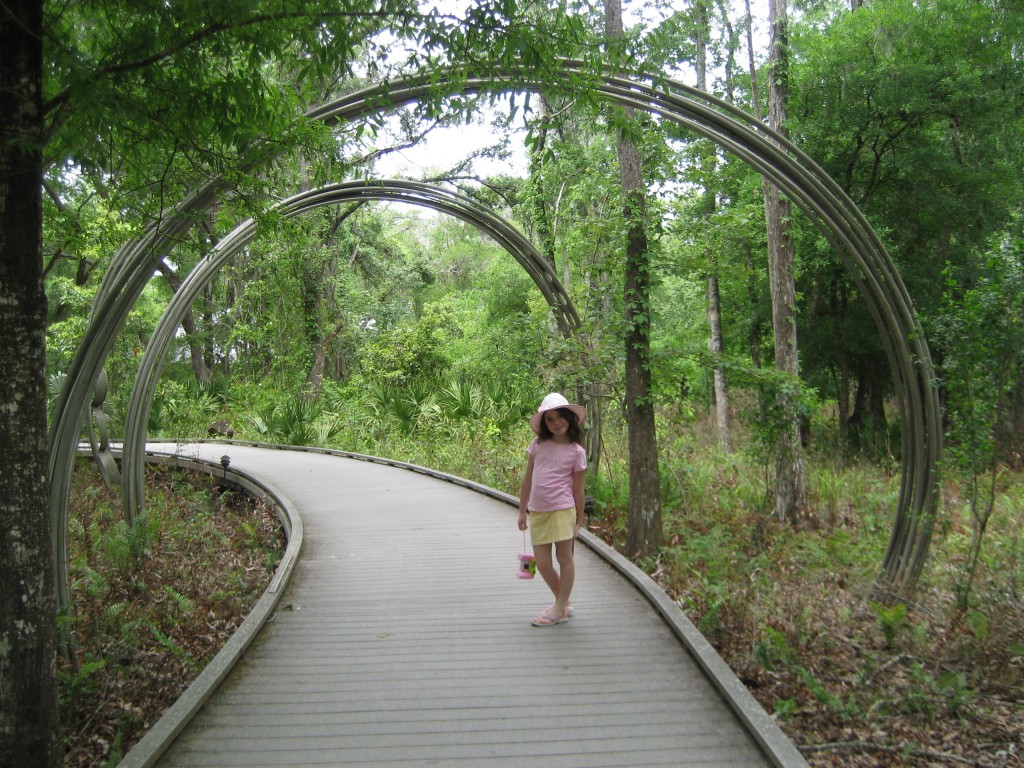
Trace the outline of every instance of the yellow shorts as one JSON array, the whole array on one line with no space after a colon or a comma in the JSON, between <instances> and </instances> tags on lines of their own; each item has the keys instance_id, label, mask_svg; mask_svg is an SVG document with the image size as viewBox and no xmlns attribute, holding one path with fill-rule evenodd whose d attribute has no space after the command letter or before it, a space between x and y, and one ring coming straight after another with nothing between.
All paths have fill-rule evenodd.
<instances>
[{"instance_id":1,"label":"yellow shorts","mask_svg":"<svg viewBox=\"0 0 1024 768\"><path fill-rule=\"evenodd\" d=\"M529 512L529 525L531 533L531 544L536 546L573 538L576 516L576 511L574 508L545 512Z\"/></svg>"}]
</instances>

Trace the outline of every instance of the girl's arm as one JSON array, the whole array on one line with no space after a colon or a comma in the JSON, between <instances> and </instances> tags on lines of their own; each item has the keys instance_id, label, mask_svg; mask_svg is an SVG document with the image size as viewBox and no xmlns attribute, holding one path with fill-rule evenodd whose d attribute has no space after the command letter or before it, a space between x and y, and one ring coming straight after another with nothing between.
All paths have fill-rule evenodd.
<instances>
[{"instance_id":1,"label":"girl's arm","mask_svg":"<svg viewBox=\"0 0 1024 768\"><path fill-rule=\"evenodd\" d=\"M574 539L585 524L585 471L575 471L573 474L573 494L576 511L576 520L574 532Z\"/></svg>"},{"instance_id":2,"label":"girl's arm","mask_svg":"<svg viewBox=\"0 0 1024 768\"><path fill-rule=\"evenodd\" d=\"M532 478L534 467L534 457L530 454L521 484L519 498L519 507L518 528L521 530L527 530L527 506L532 485Z\"/></svg>"}]
</instances>

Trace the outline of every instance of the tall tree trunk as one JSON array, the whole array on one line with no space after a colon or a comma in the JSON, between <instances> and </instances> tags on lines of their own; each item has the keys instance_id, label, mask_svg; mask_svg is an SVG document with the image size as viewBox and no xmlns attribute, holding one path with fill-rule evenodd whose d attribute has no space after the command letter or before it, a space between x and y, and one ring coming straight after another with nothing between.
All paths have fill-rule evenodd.
<instances>
[{"instance_id":1,"label":"tall tree trunk","mask_svg":"<svg viewBox=\"0 0 1024 768\"><path fill-rule=\"evenodd\" d=\"M853 407L848 420L849 434L862 444L865 435L872 436L884 435L887 429L887 421L884 408L885 380L887 372L884 359L873 356L858 356L854 362L856 369L855 373L857 381Z\"/></svg>"},{"instance_id":2,"label":"tall tree trunk","mask_svg":"<svg viewBox=\"0 0 1024 768\"><path fill-rule=\"evenodd\" d=\"M535 122L539 126L534 143L529 150L529 184L532 189L531 217L536 240L540 242L540 251L552 268L556 270L555 245L551 213L544 191L543 176L543 160L546 148L548 131L546 117L549 110L547 100L540 94L538 100L538 116Z\"/></svg>"},{"instance_id":3,"label":"tall tree trunk","mask_svg":"<svg viewBox=\"0 0 1024 768\"><path fill-rule=\"evenodd\" d=\"M587 349L586 365L591 372L588 377L589 381L583 386L582 398L588 410L586 437L585 437L588 465L588 481L595 479L599 476L603 437L603 410L608 391L607 377L601 373L600 358L595 350L592 337L586 337ZM585 273L590 295L601 297L593 306L593 327L599 329L605 326L608 318L612 316L611 293L607 271L596 263L593 269Z\"/></svg>"},{"instance_id":4,"label":"tall tree trunk","mask_svg":"<svg viewBox=\"0 0 1024 768\"><path fill-rule=\"evenodd\" d=\"M723 339L720 294L717 256L709 245L706 250L705 257L707 265L706 286L706 311L709 327L708 349L714 358L719 360L723 351ZM729 454L732 450L729 417L729 400L724 367L717 363L713 369L715 422L720 446ZM698 90L707 91L707 52L710 36L709 3L705 0L695 5L696 25L696 69ZM716 160L713 146L708 142L702 142L704 149L701 159L704 188L703 215L705 222L710 222L716 207L716 198L714 189L711 185L716 172Z\"/></svg>"},{"instance_id":5,"label":"tall tree trunk","mask_svg":"<svg viewBox=\"0 0 1024 768\"><path fill-rule=\"evenodd\" d=\"M324 337L321 321L322 303L325 291L325 263L321 261L319 254L310 254L298 266L301 289L301 308L304 337L302 341L304 351L308 351L310 366L307 375L307 385L300 396L303 401L308 402L316 398L321 390L323 365Z\"/></svg>"},{"instance_id":6,"label":"tall tree trunk","mask_svg":"<svg viewBox=\"0 0 1024 768\"><path fill-rule=\"evenodd\" d=\"M49 511L45 368L46 301L43 283L42 232L42 0L21 0L0 9L0 114L0 371L0 528L0 764L25 768L51 768L61 764L55 676L56 620Z\"/></svg>"},{"instance_id":7,"label":"tall tree trunk","mask_svg":"<svg viewBox=\"0 0 1024 768\"><path fill-rule=\"evenodd\" d=\"M845 337L844 326L848 305L848 286L843 274L836 267L830 288L831 295L829 301L830 306L834 308L836 328L836 345L838 364L836 388L837 414L841 444L846 444L848 436L848 421L850 413L850 388L851 374L850 353Z\"/></svg>"},{"instance_id":8,"label":"tall tree trunk","mask_svg":"<svg viewBox=\"0 0 1024 768\"><path fill-rule=\"evenodd\" d=\"M729 400L724 368L717 364L714 369L715 417L720 446L727 454L732 452L730 429ZM713 356L720 357L723 351L723 336L721 319L719 282L717 270L707 276L707 312L710 329L708 348Z\"/></svg>"},{"instance_id":9,"label":"tall tree trunk","mask_svg":"<svg viewBox=\"0 0 1024 768\"><path fill-rule=\"evenodd\" d=\"M629 555L643 558L655 555L661 547L662 522L657 445L653 402L651 394L650 347L650 263L646 230L646 195L642 177L639 153L633 142L621 133L617 140L621 187L623 192L627 233L624 288L626 329L625 338L625 406L628 434L629 468L629 487L627 549ZM623 37L621 0L605 0L606 35L610 43Z\"/></svg>"},{"instance_id":10,"label":"tall tree trunk","mask_svg":"<svg viewBox=\"0 0 1024 768\"><path fill-rule=\"evenodd\" d=\"M744 244L747 270L747 289L751 322L749 338L751 360L755 368L762 368L762 349L763 343L760 304L757 285L758 271L754 262L754 248L748 239ZM762 119L758 80L753 49L752 22L750 0L745 0L745 14L744 24L748 55L748 69L750 78L753 113L758 121Z\"/></svg>"},{"instance_id":11,"label":"tall tree trunk","mask_svg":"<svg viewBox=\"0 0 1024 768\"><path fill-rule=\"evenodd\" d=\"M762 322L758 284L758 271L754 262L753 249L749 240L744 243L745 260L747 279L747 294L750 318L749 343L750 357L754 367L760 369L763 364L762 353L763 343Z\"/></svg>"},{"instance_id":12,"label":"tall tree trunk","mask_svg":"<svg viewBox=\"0 0 1024 768\"><path fill-rule=\"evenodd\" d=\"M203 387L209 386L212 381L212 371L206 360L203 344L199 337L199 332L194 317L192 308L184 316L182 320L182 328L185 334L185 340L188 347L194 375L198 384ZM161 260L157 266L158 270L167 282L174 294L181 289L182 281L178 274L165 260Z\"/></svg>"},{"instance_id":13,"label":"tall tree trunk","mask_svg":"<svg viewBox=\"0 0 1024 768\"><path fill-rule=\"evenodd\" d=\"M347 326L349 321L347 315L343 315L341 319L330 333L318 339L314 353L314 361L307 378L308 398L315 400L321 394L326 362L327 353L337 337Z\"/></svg>"},{"instance_id":14,"label":"tall tree trunk","mask_svg":"<svg viewBox=\"0 0 1024 768\"><path fill-rule=\"evenodd\" d=\"M799 377L795 308L796 303L790 202L782 197L778 188L765 180L764 191L776 369L795 380ZM783 422L776 444L776 491L775 514L780 520L796 522L807 511L806 474L801 443L801 428L796 404L790 395L782 392L777 399ZM788 105L788 28L786 0L769 0L771 31L771 46L769 58L769 125L785 135Z\"/></svg>"}]
</instances>

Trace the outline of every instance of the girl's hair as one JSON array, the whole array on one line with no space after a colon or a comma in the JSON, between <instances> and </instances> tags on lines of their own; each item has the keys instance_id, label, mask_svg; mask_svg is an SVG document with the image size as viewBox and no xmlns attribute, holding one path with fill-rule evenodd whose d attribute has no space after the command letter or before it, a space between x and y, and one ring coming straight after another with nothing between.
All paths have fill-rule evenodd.
<instances>
[{"instance_id":1,"label":"girl's hair","mask_svg":"<svg viewBox=\"0 0 1024 768\"><path fill-rule=\"evenodd\" d=\"M572 443L578 443L582 444L582 431L576 414L571 410L567 408L557 408L555 409L568 423L567 435ZM539 423L538 436L540 440L548 440L555 437L548 427L544 418L541 418Z\"/></svg>"}]
</instances>

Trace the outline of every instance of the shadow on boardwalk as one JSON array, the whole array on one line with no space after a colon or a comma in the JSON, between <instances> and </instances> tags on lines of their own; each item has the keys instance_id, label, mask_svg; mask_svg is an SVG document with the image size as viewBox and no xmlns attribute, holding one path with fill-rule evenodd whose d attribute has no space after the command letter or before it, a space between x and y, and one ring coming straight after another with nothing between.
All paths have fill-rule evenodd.
<instances>
[{"instance_id":1,"label":"shadow on boardwalk","mask_svg":"<svg viewBox=\"0 0 1024 768\"><path fill-rule=\"evenodd\" d=\"M807 766L801 756L670 600L644 575L587 533L577 548L576 616L563 625L538 629L528 623L551 599L541 579L516 579L516 556L523 546L513 505L422 473L322 452L304 452L219 443L150 446L151 450L215 462L227 452L232 468L257 481L295 516L302 547L286 585L277 591L263 627L248 626L233 649L226 650L184 698L123 761L121 766L580 766Z\"/></svg>"}]
</instances>

